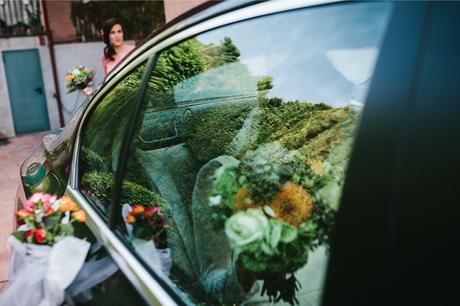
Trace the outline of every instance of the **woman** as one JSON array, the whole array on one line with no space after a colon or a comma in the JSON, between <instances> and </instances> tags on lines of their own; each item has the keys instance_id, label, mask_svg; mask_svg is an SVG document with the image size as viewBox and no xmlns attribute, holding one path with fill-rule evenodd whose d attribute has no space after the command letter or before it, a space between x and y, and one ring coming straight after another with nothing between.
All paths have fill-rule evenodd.
<instances>
[{"instance_id":1,"label":"woman","mask_svg":"<svg viewBox=\"0 0 460 306\"><path fill-rule=\"evenodd\" d=\"M125 44L124 40L124 36L122 24L119 20L115 18L111 18L105 22L102 30L103 40L106 45L104 49L104 54L102 58L102 63L105 76L135 47L134 46Z\"/></svg>"}]
</instances>

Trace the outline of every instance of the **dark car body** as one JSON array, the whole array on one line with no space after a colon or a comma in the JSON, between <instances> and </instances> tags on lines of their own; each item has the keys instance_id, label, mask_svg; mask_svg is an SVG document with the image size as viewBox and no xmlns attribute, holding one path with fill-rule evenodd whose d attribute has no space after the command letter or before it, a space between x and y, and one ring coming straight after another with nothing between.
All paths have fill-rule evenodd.
<instances>
[{"instance_id":1,"label":"dark car body","mask_svg":"<svg viewBox=\"0 0 460 306\"><path fill-rule=\"evenodd\" d=\"M217 108L205 98L181 99L181 94L194 84L176 88L175 99L181 102L171 110L167 96L163 105L155 106L148 120L160 136L139 128L138 120L144 120L143 99L148 93L149 73L155 70L162 51L208 31L229 27L265 18L269 20L292 12L292 23L281 28L296 30L301 22L307 24L314 21L294 16L297 11L341 7L388 5L388 12L381 26L381 42L372 75L363 100L358 101L361 117L355 132L338 212L331 240L331 246L323 288L312 301L321 301L323 305L447 305L456 292L456 284L446 280L458 275L459 252L455 249L460 231L458 219L460 194L457 176L460 171L460 103L460 4L455 2L390 2L343 3L316 1L274 1L262 2L231 1L213 5L207 4L192 14L178 19L150 37L112 72L78 110L66 127L44 137L43 145L24 162L21 168L20 202L37 191L71 196L88 215L87 227L80 228L77 233L95 243L90 258L96 261L109 257L111 263L102 262L93 269L107 270L107 275L98 277L92 290L69 292L67 304L98 305L117 303L135 305L142 303L157 305L192 304L195 300L186 296L169 281L154 273L137 253L122 239L117 227L121 218L120 204L124 203L123 178L130 174L142 176L146 173L131 173L130 145L135 137L143 140L138 150L152 151L166 147L180 150L179 145L196 136L187 134L189 116L210 111L217 114ZM113 181L106 204L95 203L90 196L97 191L83 188L82 144L86 129L97 107L133 69L144 63L145 68L130 107L126 122L118 121L123 130L119 139L114 139L112 158ZM241 94L232 108L251 106L254 96ZM179 164L196 175L205 162L194 155L198 165ZM315 85L332 81L335 76L324 73L324 79L307 79ZM295 74L296 61L292 59L296 82L292 90L308 82ZM199 140L199 147L213 146L212 140ZM324 25L318 28L318 34L327 29L329 20L324 18ZM93 135L105 135L111 131L95 129ZM352 28L349 33L363 32L363 28ZM250 78L234 86L243 88ZM315 36L314 30L300 34ZM316 39L328 41L329 34ZM333 91L332 86L324 89L328 94ZM220 135L208 133L213 140ZM196 83L209 81L197 78ZM171 166L177 162L170 157ZM314 61L322 65L320 57ZM226 77L235 73L232 69Z\"/></svg>"}]
</instances>

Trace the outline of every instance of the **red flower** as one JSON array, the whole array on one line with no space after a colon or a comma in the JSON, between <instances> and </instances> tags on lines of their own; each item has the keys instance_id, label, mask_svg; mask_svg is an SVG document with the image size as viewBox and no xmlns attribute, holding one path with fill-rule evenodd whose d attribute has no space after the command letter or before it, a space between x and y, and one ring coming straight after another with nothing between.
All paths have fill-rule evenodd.
<instances>
[{"instance_id":1,"label":"red flower","mask_svg":"<svg viewBox=\"0 0 460 306\"><path fill-rule=\"evenodd\" d=\"M45 210L45 216L48 216L54 212L51 206L47 206Z\"/></svg>"},{"instance_id":2,"label":"red flower","mask_svg":"<svg viewBox=\"0 0 460 306\"><path fill-rule=\"evenodd\" d=\"M43 244L46 238L46 230L43 228L37 228L34 233L34 237L38 244Z\"/></svg>"},{"instance_id":3,"label":"red flower","mask_svg":"<svg viewBox=\"0 0 460 306\"><path fill-rule=\"evenodd\" d=\"M29 230L25 232L24 237L26 242L32 242L33 236L33 231L31 230Z\"/></svg>"},{"instance_id":4,"label":"red flower","mask_svg":"<svg viewBox=\"0 0 460 306\"><path fill-rule=\"evenodd\" d=\"M150 219L157 211L157 207L150 206L145 209L144 216L148 219Z\"/></svg>"}]
</instances>

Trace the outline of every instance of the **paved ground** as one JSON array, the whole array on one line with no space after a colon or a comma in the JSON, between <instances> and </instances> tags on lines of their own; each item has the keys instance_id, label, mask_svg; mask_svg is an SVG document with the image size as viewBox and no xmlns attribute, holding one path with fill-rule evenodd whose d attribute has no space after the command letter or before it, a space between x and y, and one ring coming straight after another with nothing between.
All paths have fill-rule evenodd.
<instances>
[{"instance_id":1,"label":"paved ground","mask_svg":"<svg viewBox=\"0 0 460 306\"><path fill-rule=\"evenodd\" d=\"M2 141L0 144L0 292L7 283L7 270L9 258L9 248L6 241L13 228L14 206L19 177L19 167L22 162L40 143L44 133L32 134L9 139L7 145Z\"/></svg>"}]
</instances>

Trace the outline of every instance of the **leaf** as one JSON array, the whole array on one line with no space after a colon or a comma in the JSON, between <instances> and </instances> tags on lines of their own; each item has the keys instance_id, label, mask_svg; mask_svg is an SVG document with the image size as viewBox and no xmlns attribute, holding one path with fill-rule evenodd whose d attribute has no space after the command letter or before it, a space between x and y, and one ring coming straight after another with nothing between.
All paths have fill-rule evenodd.
<instances>
[{"instance_id":1,"label":"leaf","mask_svg":"<svg viewBox=\"0 0 460 306\"><path fill-rule=\"evenodd\" d=\"M270 232L269 242L270 246L274 249L276 249L281 237L283 225L280 222L272 220L270 223L271 223L271 234Z\"/></svg>"},{"instance_id":2,"label":"leaf","mask_svg":"<svg viewBox=\"0 0 460 306\"><path fill-rule=\"evenodd\" d=\"M59 223L60 219L60 216L58 215L48 215L44 221L45 229L47 229L48 230L53 228L55 224Z\"/></svg>"},{"instance_id":3,"label":"leaf","mask_svg":"<svg viewBox=\"0 0 460 306\"><path fill-rule=\"evenodd\" d=\"M70 236L73 235L74 230L72 225L70 224L60 224L60 228L63 234Z\"/></svg>"},{"instance_id":4,"label":"leaf","mask_svg":"<svg viewBox=\"0 0 460 306\"><path fill-rule=\"evenodd\" d=\"M289 243L293 241L297 238L297 229L287 224L283 224L282 227L281 237L280 240L284 243Z\"/></svg>"},{"instance_id":5,"label":"leaf","mask_svg":"<svg viewBox=\"0 0 460 306\"><path fill-rule=\"evenodd\" d=\"M271 255L275 252L274 251L270 245L268 243L264 242L260 245L261 250L265 253L269 255Z\"/></svg>"},{"instance_id":6,"label":"leaf","mask_svg":"<svg viewBox=\"0 0 460 306\"><path fill-rule=\"evenodd\" d=\"M17 232L13 232L12 235L17 239L23 242L25 242L25 232L21 231L15 231Z\"/></svg>"}]
</instances>

